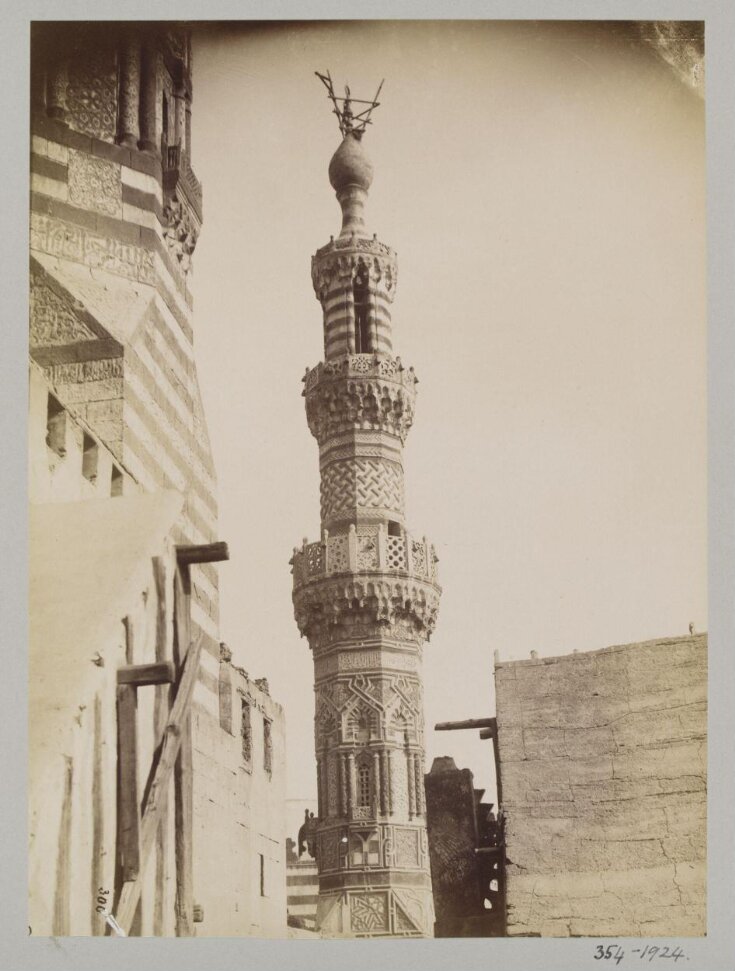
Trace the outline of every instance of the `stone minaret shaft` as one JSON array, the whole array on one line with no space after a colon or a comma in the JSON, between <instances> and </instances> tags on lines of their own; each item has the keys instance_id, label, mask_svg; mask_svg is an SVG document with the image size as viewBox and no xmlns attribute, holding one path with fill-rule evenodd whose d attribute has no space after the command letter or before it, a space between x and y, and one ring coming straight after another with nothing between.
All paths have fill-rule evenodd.
<instances>
[{"instance_id":1,"label":"stone minaret shaft","mask_svg":"<svg viewBox=\"0 0 735 971\"><path fill-rule=\"evenodd\" d=\"M416 377L392 352L391 307L396 285L396 254L364 229L364 207L373 172L358 134L348 131L329 165L329 176L344 214L341 233L312 257L312 280L324 314L324 361L305 373L305 394L308 425L320 448L322 540L293 551L294 605L299 631L308 638L315 664L315 737L318 781L318 838L319 896L317 924L324 936L426 936L432 933L433 911L425 826L423 717L421 672L422 646L434 627L440 597L434 549L425 538L412 537L405 529L402 447L413 419Z\"/></svg>"}]
</instances>

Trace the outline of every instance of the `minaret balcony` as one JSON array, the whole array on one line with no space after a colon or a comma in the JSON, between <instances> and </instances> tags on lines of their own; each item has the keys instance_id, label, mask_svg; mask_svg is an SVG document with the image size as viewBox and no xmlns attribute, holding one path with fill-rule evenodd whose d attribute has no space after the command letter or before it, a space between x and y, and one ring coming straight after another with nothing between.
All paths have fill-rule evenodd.
<instances>
[{"instance_id":1,"label":"minaret balcony","mask_svg":"<svg viewBox=\"0 0 735 971\"><path fill-rule=\"evenodd\" d=\"M416 538L406 531L401 529L396 535L389 534L386 525L380 524L376 526L351 526L348 532L341 535L331 536L326 532L323 541L308 544L304 541L301 549L295 548L292 560L294 590L314 581L338 574L384 573L403 576L435 583L437 579L437 558L434 546L425 538Z\"/></svg>"},{"instance_id":2,"label":"minaret balcony","mask_svg":"<svg viewBox=\"0 0 735 971\"><path fill-rule=\"evenodd\" d=\"M347 354L333 360L322 362L305 372L304 378L307 420L310 430L320 444L350 428L388 432L404 442L413 421L417 379L412 367L405 368L399 358L384 354L369 353L365 354Z\"/></svg>"}]
</instances>

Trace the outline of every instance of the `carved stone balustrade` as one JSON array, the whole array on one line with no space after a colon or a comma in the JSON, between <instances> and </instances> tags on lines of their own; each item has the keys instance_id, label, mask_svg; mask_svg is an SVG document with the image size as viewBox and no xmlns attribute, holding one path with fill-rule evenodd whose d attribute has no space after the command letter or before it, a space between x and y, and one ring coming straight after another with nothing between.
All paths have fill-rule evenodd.
<instances>
[{"instance_id":1,"label":"carved stone balustrade","mask_svg":"<svg viewBox=\"0 0 735 971\"><path fill-rule=\"evenodd\" d=\"M399 535L390 535L383 524L372 526L351 526L347 533L331 537L327 532L322 541L302 545L302 549L296 548L291 561L293 566L294 588L317 579L340 573L386 572L435 581L437 577L436 565L438 561L434 547L425 537L417 539L403 529Z\"/></svg>"},{"instance_id":2,"label":"carved stone balustrade","mask_svg":"<svg viewBox=\"0 0 735 971\"><path fill-rule=\"evenodd\" d=\"M403 443L413 422L417 379L413 368L404 368L399 358L374 353L370 354L349 354L332 361L324 362L307 371L304 377L307 420L311 432L320 443L350 427L370 431L385 431L398 437Z\"/></svg>"},{"instance_id":3,"label":"carved stone balustrade","mask_svg":"<svg viewBox=\"0 0 735 971\"><path fill-rule=\"evenodd\" d=\"M296 547L291 561L293 576L293 598L297 622L303 636L342 622L346 614L353 612L368 613L368 621L393 623L399 619L410 619L428 638L435 625L441 589L437 581L437 558L434 547L426 538L417 539L403 529L398 535L390 535L384 526L353 526L344 534L330 537L326 532L323 541Z\"/></svg>"}]
</instances>

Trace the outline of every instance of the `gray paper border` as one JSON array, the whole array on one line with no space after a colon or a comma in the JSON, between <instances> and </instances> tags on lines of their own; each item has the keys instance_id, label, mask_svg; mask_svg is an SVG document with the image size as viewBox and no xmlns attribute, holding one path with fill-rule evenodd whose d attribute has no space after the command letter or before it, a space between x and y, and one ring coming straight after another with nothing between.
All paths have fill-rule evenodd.
<instances>
[{"instance_id":1,"label":"gray paper border","mask_svg":"<svg viewBox=\"0 0 735 971\"><path fill-rule=\"evenodd\" d=\"M734 761L735 713L735 381L735 337L732 326L735 303L735 4L730 0L680 0L673 2L595 0L371 0L247 0L124 0L81 0L20 2L10 11L8 0L2 20L2 138L0 155L3 179L2 285L2 355L0 359L1 509L5 555L0 586L3 660L0 707L3 733L2 815L0 819L0 969L178 969L340 969L504 969L559 971L604 967L611 962L593 960L598 939L491 939L384 942L294 941L272 942L249 939L198 939L32 938L27 936L26 838L27 670L27 555L26 486L28 203L28 86L29 24L32 19L224 20L255 19L557 19L706 20L706 73L709 372L709 769L708 938L678 940L690 959L676 964L688 971L731 971L735 966ZM640 941L612 940L628 951L620 969L640 963L629 951ZM675 962L643 963L656 969Z\"/></svg>"}]
</instances>

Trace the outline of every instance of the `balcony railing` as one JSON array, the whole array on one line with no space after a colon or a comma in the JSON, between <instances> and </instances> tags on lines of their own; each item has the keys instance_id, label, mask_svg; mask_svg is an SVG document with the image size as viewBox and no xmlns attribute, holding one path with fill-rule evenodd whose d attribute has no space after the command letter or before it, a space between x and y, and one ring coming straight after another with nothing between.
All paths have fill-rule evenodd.
<instances>
[{"instance_id":1,"label":"balcony railing","mask_svg":"<svg viewBox=\"0 0 735 971\"><path fill-rule=\"evenodd\" d=\"M303 379L306 393L323 379L329 379L344 375L350 375L356 377L376 377L405 385L412 389L417 382L413 367L405 368L398 356L394 358L386 354L367 353L363 354L348 354L335 360L319 363L313 368L307 370Z\"/></svg>"},{"instance_id":2,"label":"balcony railing","mask_svg":"<svg viewBox=\"0 0 735 971\"><path fill-rule=\"evenodd\" d=\"M188 157L179 144L169 145L163 140L162 149L163 185L165 194L174 192L178 189L182 191L201 224L202 218L202 188L196 176L190 166Z\"/></svg>"},{"instance_id":3,"label":"balcony railing","mask_svg":"<svg viewBox=\"0 0 735 971\"><path fill-rule=\"evenodd\" d=\"M415 538L404 529L397 535L390 534L384 524L356 526L352 525L347 533L331 536L325 531L322 541L308 544L305 540L300 549L296 548L292 559L294 587L340 573L365 573L380 572L407 576L436 583L438 558L433 545L424 538Z\"/></svg>"}]
</instances>

